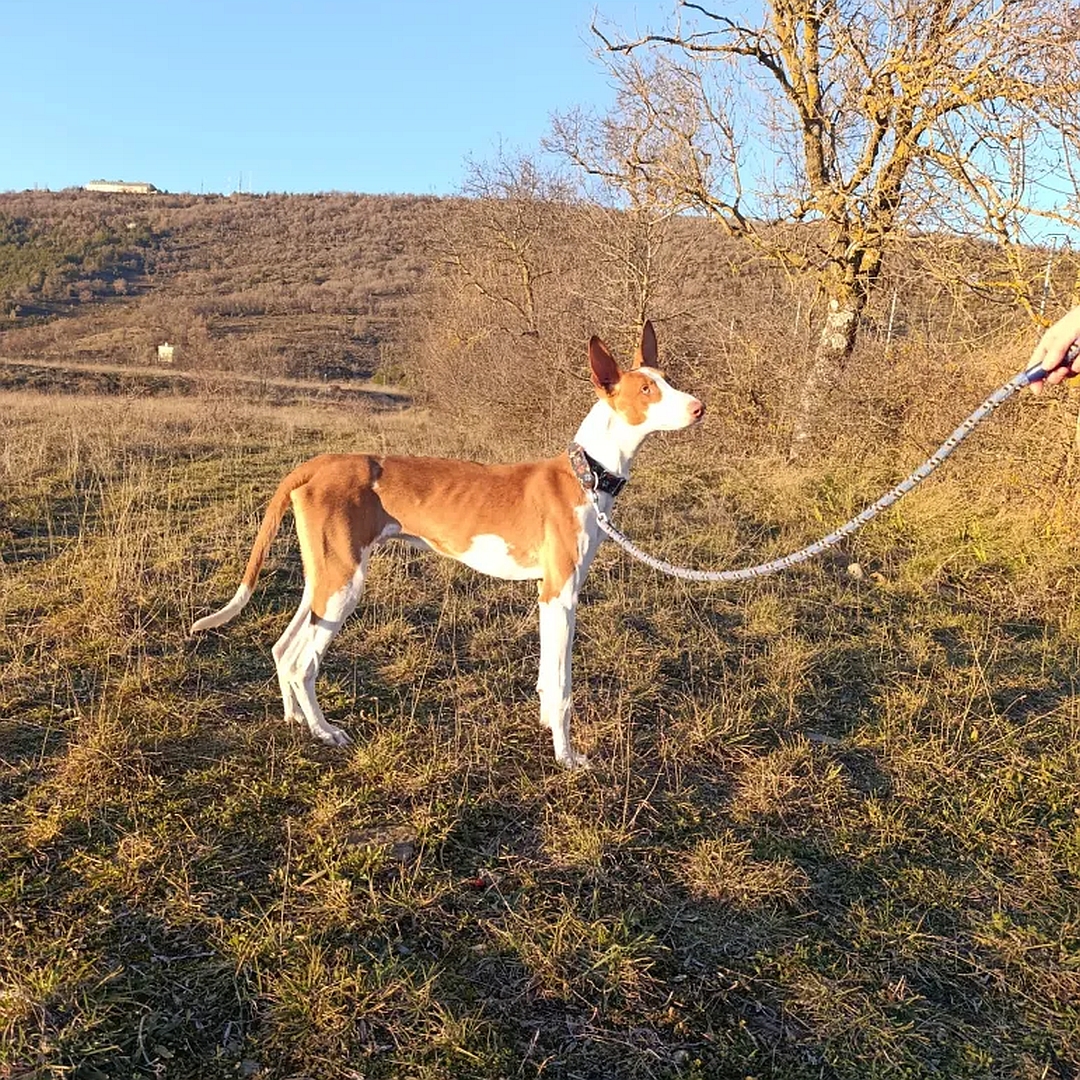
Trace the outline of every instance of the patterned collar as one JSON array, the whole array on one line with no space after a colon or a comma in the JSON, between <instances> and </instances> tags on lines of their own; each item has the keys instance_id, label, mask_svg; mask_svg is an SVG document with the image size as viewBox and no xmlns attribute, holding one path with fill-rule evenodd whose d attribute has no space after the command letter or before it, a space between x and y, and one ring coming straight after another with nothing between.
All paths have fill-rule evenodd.
<instances>
[{"instance_id":1,"label":"patterned collar","mask_svg":"<svg viewBox=\"0 0 1080 1080\"><path fill-rule=\"evenodd\" d=\"M571 442L568 448L568 453L572 469L585 491L593 490L615 496L619 493L627 482L626 478L611 473L593 458L577 442Z\"/></svg>"}]
</instances>

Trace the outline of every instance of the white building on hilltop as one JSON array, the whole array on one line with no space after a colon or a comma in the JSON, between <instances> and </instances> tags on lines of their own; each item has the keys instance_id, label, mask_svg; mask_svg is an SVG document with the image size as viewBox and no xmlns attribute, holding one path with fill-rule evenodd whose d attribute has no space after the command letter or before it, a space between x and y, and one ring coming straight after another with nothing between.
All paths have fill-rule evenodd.
<instances>
[{"instance_id":1,"label":"white building on hilltop","mask_svg":"<svg viewBox=\"0 0 1080 1080\"><path fill-rule=\"evenodd\" d=\"M152 184L144 182L135 182L95 180L85 184L85 190L89 191L113 193L144 194L158 193L158 189Z\"/></svg>"}]
</instances>

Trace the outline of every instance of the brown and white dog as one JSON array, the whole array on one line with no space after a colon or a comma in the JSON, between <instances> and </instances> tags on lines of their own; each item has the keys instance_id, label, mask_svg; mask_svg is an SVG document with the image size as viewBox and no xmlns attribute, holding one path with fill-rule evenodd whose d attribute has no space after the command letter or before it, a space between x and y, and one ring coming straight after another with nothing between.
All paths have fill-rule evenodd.
<instances>
[{"instance_id":1,"label":"brown and white dog","mask_svg":"<svg viewBox=\"0 0 1080 1080\"><path fill-rule=\"evenodd\" d=\"M502 580L538 580L541 653L538 682L541 724L551 730L557 762L571 769L588 763L570 744L571 654L577 597L601 538L594 507L565 452L553 458L529 463L488 465L459 460L355 454L318 456L296 468L282 480L266 511L239 588L226 607L193 623L192 633L223 625L247 605L268 548L290 506L295 517L306 583L298 611L272 649L287 719L306 722L313 736L338 746L350 741L343 731L327 723L314 693L321 658L361 597L370 551L380 543L397 538L435 551ZM632 370L623 372L605 345L594 336L589 344L589 361L598 399L579 428L574 442L591 458L591 475L614 482L626 476L635 453L650 432L686 428L701 420L705 408L698 399L672 388L657 365L656 337L651 324L646 322ZM613 496L598 486L595 497L602 512L609 513Z\"/></svg>"}]
</instances>

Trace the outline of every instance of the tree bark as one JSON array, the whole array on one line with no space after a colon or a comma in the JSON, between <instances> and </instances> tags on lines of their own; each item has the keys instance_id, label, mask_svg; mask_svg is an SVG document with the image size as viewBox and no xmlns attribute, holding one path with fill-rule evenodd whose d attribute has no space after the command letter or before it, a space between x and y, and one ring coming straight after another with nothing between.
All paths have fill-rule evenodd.
<instances>
[{"instance_id":1,"label":"tree bark","mask_svg":"<svg viewBox=\"0 0 1080 1080\"><path fill-rule=\"evenodd\" d=\"M789 463L804 459L812 450L816 416L822 409L827 395L842 374L855 343L861 314L866 302L857 295L852 295L842 299L830 299L821 333L811 366L802 387L795 413L795 420L788 452Z\"/></svg>"}]
</instances>

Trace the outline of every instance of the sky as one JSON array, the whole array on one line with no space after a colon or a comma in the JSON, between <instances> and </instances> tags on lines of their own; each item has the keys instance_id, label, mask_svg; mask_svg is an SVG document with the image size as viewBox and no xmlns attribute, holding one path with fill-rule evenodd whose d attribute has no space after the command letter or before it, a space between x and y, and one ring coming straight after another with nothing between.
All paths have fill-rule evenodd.
<instances>
[{"instance_id":1,"label":"sky","mask_svg":"<svg viewBox=\"0 0 1080 1080\"><path fill-rule=\"evenodd\" d=\"M461 189L468 156L481 161L494 157L501 145L512 151L536 151L554 113L576 106L605 108L612 91L593 55L589 25L594 13L628 32L662 22L672 9L671 0L472 0L261 0L129 0L1 0L0 5L0 105L5 119L0 147L0 191L79 186L93 179L145 181L171 192L303 192L336 191L448 194Z\"/></svg>"}]
</instances>

